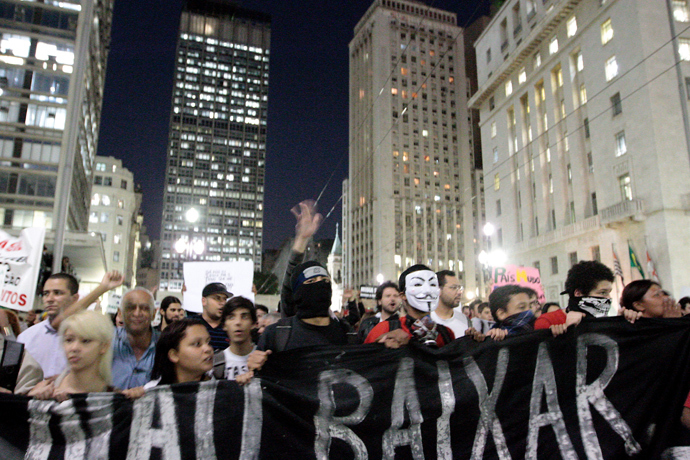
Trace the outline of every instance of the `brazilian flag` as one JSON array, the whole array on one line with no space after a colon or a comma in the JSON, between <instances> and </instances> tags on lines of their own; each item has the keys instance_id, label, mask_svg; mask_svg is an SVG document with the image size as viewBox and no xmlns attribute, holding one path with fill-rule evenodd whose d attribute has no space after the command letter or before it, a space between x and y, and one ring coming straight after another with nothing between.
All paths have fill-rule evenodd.
<instances>
[{"instance_id":1,"label":"brazilian flag","mask_svg":"<svg viewBox=\"0 0 690 460\"><path fill-rule=\"evenodd\" d=\"M645 275L642 267L629 242L628 241L629 253L631 270L635 268L639 271L640 274L642 279L645 279Z\"/></svg>"}]
</instances>

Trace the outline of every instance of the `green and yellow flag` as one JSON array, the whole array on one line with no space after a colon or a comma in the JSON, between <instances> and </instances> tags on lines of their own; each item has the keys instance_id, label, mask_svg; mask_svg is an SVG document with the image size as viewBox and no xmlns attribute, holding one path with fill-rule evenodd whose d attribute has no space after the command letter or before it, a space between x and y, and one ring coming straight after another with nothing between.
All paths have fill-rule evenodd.
<instances>
[{"instance_id":1,"label":"green and yellow flag","mask_svg":"<svg viewBox=\"0 0 690 460\"><path fill-rule=\"evenodd\" d=\"M645 280L645 275L643 269L634 252L629 242L628 241L629 253L631 270L635 268L638 270L643 280L644 278Z\"/></svg>"}]
</instances>

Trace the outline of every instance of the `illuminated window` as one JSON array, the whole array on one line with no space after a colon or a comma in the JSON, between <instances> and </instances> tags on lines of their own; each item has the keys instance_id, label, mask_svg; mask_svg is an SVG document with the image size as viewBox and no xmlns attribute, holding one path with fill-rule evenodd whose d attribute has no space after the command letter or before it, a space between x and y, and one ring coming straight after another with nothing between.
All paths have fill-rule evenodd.
<instances>
[{"instance_id":1,"label":"illuminated window","mask_svg":"<svg viewBox=\"0 0 690 460\"><path fill-rule=\"evenodd\" d=\"M616 157L621 156L627 153L627 149L625 137L625 131L620 131L615 136L615 151Z\"/></svg>"},{"instance_id":2,"label":"illuminated window","mask_svg":"<svg viewBox=\"0 0 690 460\"><path fill-rule=\"evenodd\" d=\"M518 81L520 85L526 81L526 72L524 66L520 71L518 75Z\"/></svg>"},{"instance_id":3,"label":"illuminated window","mask_svg":"<svg viewBox=\"0 0 690 460\"><path fill-rule=\"evenodd\" d=\"M96 171L105 171L106 167L105 163L96 163Z\"/></svg>"},{"instance_id":4,"label":"illuminated window","mask_svg":"<svg viewBox=\"0 0 690 460\"><path fill-rule=\"evenodd\" d=\"M584 69L584 63L582 53L578 51L575 57L576 67L577 71L580 72Z\"/></svg>"},{"instance_id":5,"label":"illuminated window","mask_svg":"<svg viewBox=\"0 0 690 460\"><path fill-rule=\"evenodd\" d=\"M673 15L676 21L681 22L688 22L690 19L690 15L688 9L688 5L687 0L672 0Z\"/></svg>"},{"instance_id":6,"label":"illuminated window","mask_svg":"<svg viewBox=\"0 0 690 460\"><path fill-rule=\"evenodd\" d=\"M493 163L497 163L498 162L499 154L498 149L499 148L495 147L493 149Z\"/></svg>"},{"instance_id":7,"label":"illuminated window","mask_svg":"<svg viewBox=\"0 0 690 460\"><path fill-rule=\"evenodd\" d=\"M582 104L586 104L587 102L587 93L586 88L584 84L583 84L581 85L580 86L580 103Z\"/></svg>"},{"instance_id":8,"label":"illuminated window","mask_svg":"<svg viewBox=\"0 0 690 460\"><path fill-rule=\"evenodd\" d=\"M621 196L622 201L630 201L633 199L632 190L631 179L629 174L625 174L618 177Z\"/></svg>"},{"instance_id":9,"label":"illuminated window","mask_svg":"<svg viewBox=\"0 0 690 460\"><path fill-rule=\"evenodd\" d=\"M122 234L120 233L114 235L113 240L114 244L120 244L122 240Z\"/></svg>"},{"instance_id":10,"label":"illuminated window","mask_svg":"<svg viewBox=\"0 0 690 460\"><path fill-rule=\"evenodd\" d=\"M568 37L572 37L577 31L577 24L576 17L574 16L567 21L567 35Z\"/></svg>"},{"instance_id":11,"label":"illuminated window","mask_svg":"<svg viewBox=\"0 0 690 460\"><path fill-rule=\"evenodd\" d=\"M609 17L601 26L601 37L602 45L606 44L614 37L614 32L612 26L611 20Z\"/></svg>"},{"instance_id":12,"label":"illuminated window","mask_svg":"<svg viewBox=\"0 0 690 460\"><path fill-rule=\"evenodd\" d=\"M98 223L98 213L96 212L92 212L90 213L89 222L92 223Z\"/></svg>"},{"instance_id":13,"label":"illuminated window","mask_svg":"<svg viewBox=\"0 0 690 460\"><path fill-rule=\"evenodd\" d=\"M513 81L509 80L505 83L505 90L506 96L510 96L511 95L513 90L512 86L512 82Z\"/></svg>"},{"instance_id":14,"label":"illuminated window","mask_svg":"<svg viewBox=\"0 0 690 460\"><path fill-rule=\"evenodd\" d=\"M497 134L497 128L496 123L494 120L491 124L491 138L495 138Z\"/></svg>"},{"instance_id":15,"label":"illuminated window","mask_svg":"<svg viewBox=\"0 0 690 460\"><path fill-rule=\"evenodd\" d=\"M605 64L605 71L606 81L610 81L618 75L618 67L616 59L617 57L613 56L607 60Z\"/></svg>"},{"instance_id":16,"label":"illuminated window","mask_svg":"<svg viewBox=\"0 0 690 460\"><path fill-rule=\"evenodd\" d=\"M497 191L500 189L500 177L498 173L496 173L494 177L494 190Z\"/></svg>"},{"instance_id":17,"label":"illuminated window","mask_svg":"<svg viewBox=\"0 0 690 460\"><path fill-rule=\"evenodd\" d=\"M396 88L391 88L391 94L393 95L397 95L398 93L398 89Z\"/></svg>"},{"instance_id":18,"label":"illuminated window","mask_svg":"<svg viewBox=\"0 0 690 460\"><path fill-rule=\"evenodd\" d=\"M102 205L105 206L110 206L111 201L109 196L107 195L102 195L101 200Z\"/></svg>"},{"instance_id":19,"label":"illuminated window","mask_svg":"<svg viewBox=\"0 0 690 460\"><path fill-rule=\"evenodd\" d=\"M553 37L550 42L549 45L549 52L550 54L554 54L558 51L559 47L558 41L557 37Z\"/></svg>"},{"instance_id":20,"label":"illuminated window","mask_svg":"<svg viewBox=\"0 0 690 460\"><path fill-rule=\"evenodd\" d=\"M536 53L534 57L534 68L538 68L541 64L541 55L540 53Z\"/></svg>"},{"instance_id":21,"label":"illuminated window","mask_svg":"<svg viewBox=\"0 0 690 460\"><path fill-rule=\"evenodd\" d=\"M408 69L403 67L401 67L401 74L405 76L408 75Z\"/></svg>"},{"instance_id":22,"label":"illuminated window","mask_svg":"<svg viewBox=\"0 0 690 460\"><path fill-rule=\"evenodd\" d=\"M422 136L424 137L428 137L428 130L424 129L423 131L422 129Z\"/></svg>"},{"instance_id":23,"label":"illuminated window","mask_svg":"<svg viewBox=\"0 0 690 460\"><path fill-rule=\"evenodd\" d=\"M679 46L678 50L679 54L681 60L686 61L690 61L690 40L681 38L680 40L679 38Z\"/></svg>"}]
</instances>

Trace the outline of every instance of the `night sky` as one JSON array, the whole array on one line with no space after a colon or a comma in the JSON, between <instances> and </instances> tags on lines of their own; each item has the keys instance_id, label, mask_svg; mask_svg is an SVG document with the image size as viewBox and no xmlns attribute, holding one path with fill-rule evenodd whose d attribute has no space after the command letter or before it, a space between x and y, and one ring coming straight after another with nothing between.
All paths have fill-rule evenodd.
<instances>
[{"instance_id":1,"label":"night sky","mask_svg":"<svg viewBox=\"0 0 690 460\"><path fill-rule=\"evenodd\" d=\"M240 1L243 7L272 15L264 224L264 249L278 248L283 241L294 234L294 219L289 209L303 199L316 198L328 183L319 204L319 209L325 216L340 199L342 181L348 174L348 43L352 39L354 26L372 3L368 0L282 0L260 1ZM159 239L176 39L182 0L115 0L111 47L108 62L98 154L122 159L125 167L132 171L136 182L142 184L144 221L150 239ZM466 26L481 13L487 13L489 0L430 1L426 4L457 13L459 26ZM334 236L336 222L341 221L341 207L339 203L316 237L329 239Z\"/></svg>"}]
</instances>

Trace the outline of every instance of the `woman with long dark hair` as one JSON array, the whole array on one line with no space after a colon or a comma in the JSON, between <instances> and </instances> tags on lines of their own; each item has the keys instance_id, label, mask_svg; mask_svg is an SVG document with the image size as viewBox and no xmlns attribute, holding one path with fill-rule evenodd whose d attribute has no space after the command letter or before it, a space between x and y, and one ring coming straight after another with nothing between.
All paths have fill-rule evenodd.
<instances>
[{"instance_id":1,"label":"woman with long dark hair","mask_svg":"<svg viewBox=\"0 0 690 460\"><path fill-rule=\"evenodd\" d=\"M213 349L210 344L210 336L205 326L197 318L186 318L170 324L162 333L156 345L156 354L152 374L152 380L144 388L150 388L154 386L205 380L209 379L208 372L213 368Z\"/></svg>"},{"instance_id":2,"label":"woman with long dark hair","mask_svg":"<svg viewBox=\"0 0 690 460\"><path fill-rule=\"evenodd\" d=\"M622 307L642 313L641 317L650 318L664 318L681 317L682 313L679 304L663 290L660 284L651 280L636 280L626 285L622 293L620 303Z\"/></svg>"}]
</instances>

